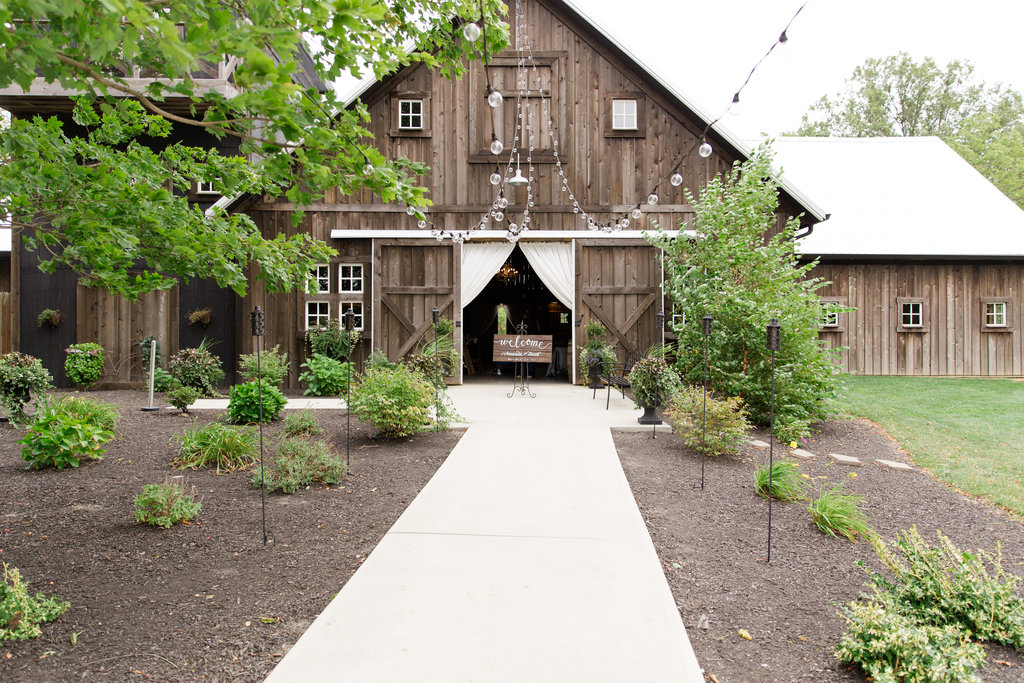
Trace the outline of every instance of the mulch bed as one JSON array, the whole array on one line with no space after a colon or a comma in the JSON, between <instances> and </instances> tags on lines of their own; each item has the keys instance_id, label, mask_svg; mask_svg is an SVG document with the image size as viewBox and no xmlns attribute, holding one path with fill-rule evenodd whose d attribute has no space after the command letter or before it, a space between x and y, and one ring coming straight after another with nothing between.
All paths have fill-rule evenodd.
<instances>
[{"instance_id":1,"label":"mulch bed","mask_svg":"<svg viewBox=\"0 0 1024 683\"><path fill-rule=\"evenodd\" d=\"M186 478L202 494L202 512L190 525L164 530L134 523L132 501L146 483L159 483L174 472L169 463L178 451L169 441L192 421L210 422L219 411L196 411L192 419L172 409L149 414L139 410L149 399L142 391L96 391L89 395L121 405L120 438L109 444L105 459L65 471L26 471L16 441L24 431L0 426L0 560L18 567L33 591L51 592L72 605L58 621L44 625L42 639L0 644L0 681L82 681L166 680L261 681L340 589L449 454L461 435L452 432L428 433L390 442L371 439L371 430L353 419L351 472L343 484L329 487L316 485L291 495L267 494L268 546L263 544L260 491L250 485L250 473L186 472ZM345 411L317 411L319 422L338 453L345 453ZM277 422L264 428L269 452L284 424Z\"/></svg>"},{"instance_id":2,"label":"mulch bed","mask_svg":"<svg viewBox=\"0 0 1024 683\"><path fill-rule=\"evenodd\" d=\"M864 681L861 670L839 663L833 652L846 628L837 608L858 596L868 577L857 561L881 569L869 544L827 537L816 529L802 503L773 504L771 562L766 563L768 502L754 494L753 473L757 463L768 461L768 451L744 446L738 455L706 460L704 490L700 488L700 457L672 434L652 440L650 433L614 435L621 461L655 544L699 662L720 683L767 681ZM855 472L847 487L865 496L873 527L887 539L915 524L927 541L934 543L937 528L961 548L994 550L998 540L1002 543L1004 569L1024 575L1024 526L1005 511L956 492L923 471L903 472L888 470L874 463L875 458L908 461L894 441L864 419L826 422L804 448L819 455L814 461L800 463L800 470L810 476L814 493L823 481L835 482ZM987 683L1024 681L1024 655L1004 647L987 644L988 665L980 674ZM828 463L830 451L859 457L865 465L857 469ZM748 642L737 633L743 628L753 637ZM775 455L789 451L776 445ZM751 436L767 441L762 432Z\"/></svg>"}]
</instances>

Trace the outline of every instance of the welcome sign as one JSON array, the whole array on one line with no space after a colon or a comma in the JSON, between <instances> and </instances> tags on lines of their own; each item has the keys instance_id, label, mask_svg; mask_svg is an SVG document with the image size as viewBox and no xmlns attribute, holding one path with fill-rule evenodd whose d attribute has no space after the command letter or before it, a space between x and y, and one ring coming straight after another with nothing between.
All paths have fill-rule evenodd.
<instances>
[{"instance_id":1,"label":"welcome sign","mask_svg":"<svg viewBox=\"0 0 1024 683\"><path fill-rule=\"evenodd\" d=\"M552 358L553 340L551 335L494 335L492 361L497 362L527 362L550 363Z\"/></svg>"}]
</instances>

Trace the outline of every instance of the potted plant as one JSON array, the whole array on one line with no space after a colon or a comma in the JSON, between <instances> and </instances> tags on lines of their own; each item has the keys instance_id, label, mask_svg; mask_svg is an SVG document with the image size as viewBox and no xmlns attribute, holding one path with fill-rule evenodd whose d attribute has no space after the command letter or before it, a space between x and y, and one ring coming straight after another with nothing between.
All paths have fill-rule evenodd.
<instances>
[{"instance_id":1,"label":"potted plant","mask_svg":"<svg viewBox=\"0 0 1024 683\"><path fill-rule=\"evenodd\" d=\"M188 324L191 326L195 326L205 328L212 323L213 317L213 312L211 308L205 307L207 308L196 309L190 312L187 316Z\"/></svg>"},{"instance_id":2,"label":"potted plant","mask_svg":"<svg viewBox=\"0 0 1024 683\"><path fill-rule=\"evenodd\" d=\"M0 404L13 424L18 423L24 418L24 407L32 398L31 392L43 393L52 387L52 376L42 365L38 358L17 352L12 352L0 357Z\"/></svg>"},{"instance_id":3,"label":"potted plant","mask_svg":"<svg viewBox=\"0 0 1024 683\"><path fill-rule=\"evenodd\" d=\"M55 309L46 308L39 313L37 317L37 327L41 328L46 327L52 329L56 329L63 321L63 315L59 310Z\"/></svg>"},{"instance_id":4,"label":"potted plant","mask_svg":"<svg viewBox=\"0 0 1024 683\"><path fill-rule=\"evenodd\" d=\"M671 396L682 389L682 383L677 373L665 360L661 353L647 355L636 362L629 374L629 381L635 404L644 410L644 415L637 419L642 424L656 425L662 423L656 413L656 409Z\"/></svg>"},{"instance_id":5,"label":"potted plant","mask_svg":"<svg viewBox=\"0 0 1024 683\"><path fill-rule=\"evenodd\" d=\"M612 365L617 361L614 347L603 340L606 330L603 324L596 320L589 320L585 327L587 339L586 343L578 349L578 368L582 380L590 383L588 388L601 388L600 375L610 373Z\"/></svg>"}]
</instances>

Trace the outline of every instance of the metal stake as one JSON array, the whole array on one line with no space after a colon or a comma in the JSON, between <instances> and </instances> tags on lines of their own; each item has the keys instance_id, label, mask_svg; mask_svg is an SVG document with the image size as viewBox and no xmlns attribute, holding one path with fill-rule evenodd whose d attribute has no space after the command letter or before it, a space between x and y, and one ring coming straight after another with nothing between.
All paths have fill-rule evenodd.
<instances>
[{"instance_id":1,"label":"metal stake","mask_svg":"<svg viewBox=\"0 0 1024 683\"><path fill-rule=\"evenodd\" d=\"M438 358L438 331L437 329L440 318L440 312L437 306L432 308L432 318L434 334L435 364L434 373L440 373ZM437 383L444 378L435 377L435 434L439 431L439 397L440 389Z\"/></svg>"},{"instance_id":2,"label":"metal stake","mask_svg":"<svg viewBox=\"0 0 1024 683\"><path fill-rule=\"evenodd\" d=\"M350 472L350 443L351 427L350 388L352 368L351 354L352 346L352 342L351 333L354 326L354 312L350 306L343 315L344 321L344 327L349 336L349 340L348 355L346 359L348 366L346 376L346 410L347 414L346 445L346 473Z\"/></svg>"},{"instance_id":3,"label":"metal stake","mask_svg":"<svg viewBox=\"0 0 1024 683\"><path fill-rule=\"evenodd\" d=\"M769 441L770 449L768 499L769 497L768 540L767 562L771 562L771 552L772 511L773 487L773 456L774 434L774 402L775 370L775 353L780 347L780 337L781 327L776 319L772 318L766 329L766 348L771 351L771 379Z\"/></svg>"},{"instance_id":4,"label":"metal stake","mask_svg":"<svg viewBox=\"0 0 1024 683\"><path fill-rule=\"evenodd\" d=\"M261 359L260 354L261 347L260 339L265 333L265 314L257 304L250 314L251 332L255 339L257 363L257 378L259 409L258 417L260 449L261 497L263 544L267 545L268 541L266 525L265 478L263 420Z\"/></svg>"},{"instance_id":5,"label":"metal stake","mask_svg":"<svg viewBox=\"0 0 1024 683\"><path fill-rule=\"evenodd\" d=\"M153 338L150 345L150 358L149 381L149 405L141 408L141 410L149 412L158 411L160 407L154 406L153 401L155 377L155 361L157 341Z\"/></svg>"},{"instance_id":6,"label":"metal stake","mask_svg":"<svg viewBox=\"0 0 1024 683\"><path fill-rule=\"evenodd\" d=\"M708 352L709 340L712 330L713 318L711 315L705 315L702 320L702 333L704 337L704 366L703 389L702 422L701 457L701 489L704 490L705 478L706 446L706 406L708 375L709 373Z\"/></svg>"}]
</instances>

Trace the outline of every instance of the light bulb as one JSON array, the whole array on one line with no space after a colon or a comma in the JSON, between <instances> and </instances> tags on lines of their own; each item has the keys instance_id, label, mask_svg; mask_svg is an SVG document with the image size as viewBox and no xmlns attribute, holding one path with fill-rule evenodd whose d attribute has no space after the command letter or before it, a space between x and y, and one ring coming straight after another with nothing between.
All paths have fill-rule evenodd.
<instances>
[{"instance_id":1,"label":"light bulb","mask_svg":"<svg viewBox=\"0 0 1024 683\"><path fill-rule=\"evenodd\" d=\"M503 194L497 201L498 206L503 209L507 207L509 202L507 198Z\"/></svg>"},{"instance_id":2,"label":"light bulb","mask_svg":"<svg viewBox=\"0 0 1024 683\"><path fill-rule=\"evenodd\" d=\"M406 211L407 215L413 216L415 213L415 209L412 205L408 205Z\"/></svg>"},{"instance_id":3,"label":"light bulb","mask_svg":"<svg viewBox=\"0 0 1024 683\"><path fill-rule=\"evenodd\" d=\"M502 211L498 211L494 213L494 216L495 220L501 222L504 218L504 214Z\"/></svg>"},{"instance_id":4,"label":"light bulb","mask_svg":"<svg viewBox=\"0 0 1024 683\"><path fill-rule=\"evenodd\" d=\"M444 237L443 233L439 233L436 237L436 239L438 242L442 242L444 238Z\"/></svg>"},{"instance_id":5,"label":"light bulb","mask_svg":"<svg viewBox=\"0 0 1024 683\"><path fill-rule=\"evenodd\" d=\"M470 23L463 25L463 34L466 40L473 42L477 41L482 36L482 32L479 26L475 23Z\"/></svg>"},{"instance_id":6,"label":"light bulb","mask_svg":"<svg viewBox=\"0 0 1024 683\"><path fill-rule=\"evenodd\" d=\"M504 149L503 143L499 140L495 138L491 141L490 149L491 153L495 155L500 155Z\"/></svg>"},{"instance_id":7,"label":"light bulb","mask_svg":"<svg viewBox=\"0 0 1024 683\"><path fill-rule=\"evenodd\" d=\"M630 223L630 222L629 218L623 217L619 222L620 227L624 229L629 227Z\"/></svg>"},{"instance_id":8,"label":"light bulb","mask_svg":"<svg viewBox=\"0 0 1024 683\"><path fill-rule=\"evenodd\" d=\"M647 199L647 203L652 206L658 204L659 198L656 193L651 193Z\"/></svg>"},{"instance_id":9,"label":"light bulb","mask_svg":"<svg viewBox=\"0 0 1024 683\"><path fill-rule=\"evenodd\" d=\"M490 107L495 109L501 106L503 102L503 96L501 92L497 90L491 90L487 96L487 101Z\"/></svg>"},{"instance_id":10,"label":"light bulb","mask_svg":"<svg viewBox=\"0 0 1024 683\"><path fill-rule=\"evenodd\" d=\"M496 172L490 175L489 181L491 185L496 186L500 184L501 180L501 175Z\"/></svg>"},{"instance_id":11,"label":"light bulb","mask_svg":"<svg viewBox=\"0 0 1024 683\"><path fill-rule=\"evenodd\" d=\"M675 187L679 187L683 182L683 176L678 172L676 172L671 175L670 180L671 185Z\"/></svg>"},{"instance_id":12,"label":"light bulb","mask_svg":"<svg viewBox=\"0 0 1024 683\"><path fill-rule=\"evenodd\" d=\"M634 219L638 220L642 217L642 213L641 208L637 207L632 210L631 214L633 218Z\"/></svg>"},{"instance_id":13,"label":"light bulb","mask_svg":"<svg viewBox=\"0 0 1024 683\"><path fill-rule=\"evenodd\" d=\"M516 223L510 223L508 227L508 231L514 234L518 232L518 227Z\"/></svg>"},{"instance_id":14,"label":"light bulb","mask_svg":"<svg viewBox=\"0 0 1024 683\"><path fill-rule=\"evenodd\" d=\"M425 220L419 220L417 224L420 229L425 229L427 225L427 224Z\"/></svg>"},{"instance_id":15,"label":"light bulb","mask_svg":"<svg viewBox=\"0 0 1024 683\"><path fill-rule=\"evenodd\" d=\"M712 155L713 149L711 145L707 141L703 141L698 150L698 154L704 159Z\"/></svg>"},{"instance_id":16,"label":"light bulb","mask_svg":"<svg viewBox=\"0 0 1024 683\"><path fill-rule=\"evenodd\" d=\"M507 240L511 243L515 243L519 240L518 235L513 234L509 233L507 236Z\"/></svg>"},{"instance_id":17,"label":"light bulb","mask_svg":"<svg viewBox=\"0 0 1024 683\"><path fill-rule=\"evenodd\" d=\"M365 175L371 175L375 173L375 168L372 163L367 162L364 166L363 170Z\"/></svg>"}]
</instances>

